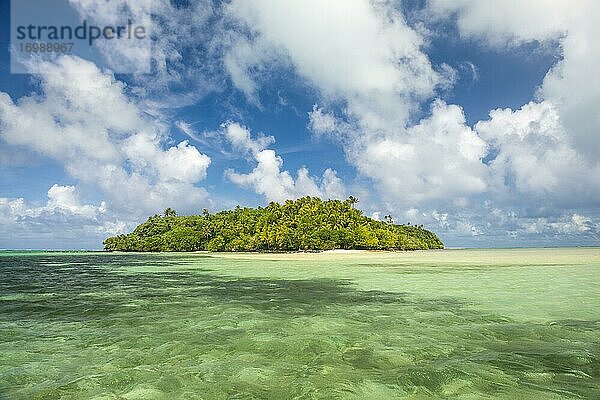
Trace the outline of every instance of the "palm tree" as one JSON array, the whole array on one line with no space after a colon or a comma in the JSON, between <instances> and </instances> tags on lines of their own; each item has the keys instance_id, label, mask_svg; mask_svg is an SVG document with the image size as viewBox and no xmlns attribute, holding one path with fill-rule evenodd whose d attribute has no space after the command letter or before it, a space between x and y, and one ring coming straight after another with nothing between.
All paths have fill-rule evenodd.
<instances>
[{"instance_id":1,"label":"palm tree","mask_svg":"<svg viewBox=\"0 0 600 400\"><path fill-rule=\"evenodd\" d=\"M164 215L166 217L176 217L177 215L176 211L171 208L167 208L166 210L165 208Z\"/></svg>"},{"instance_id":2,"label":"palm tree","mask_svg":"<svg viewBox=\"0 0 600 400\"><path fill-rule=\"evenodd\" d=\"M359 202L359 200L357 198L351 195L351 196L348 197L347 201L353 209L355 207L353 206Z\"/></svg>"}]
</instances>

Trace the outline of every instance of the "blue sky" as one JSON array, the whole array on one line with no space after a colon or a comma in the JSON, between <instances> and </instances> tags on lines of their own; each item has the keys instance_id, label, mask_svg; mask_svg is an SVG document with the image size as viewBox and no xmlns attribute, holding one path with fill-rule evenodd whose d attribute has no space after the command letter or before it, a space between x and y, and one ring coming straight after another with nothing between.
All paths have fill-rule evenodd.
<instances>
[{"instance_id":1,"label":"blue sky","mask_svg":"<svg viewBox=\"0 0 600 400\"><path fill-rule=\"evenodd\" d=\"M599 11L596 2L531 2L453 1L289 1L171 2L167 0L129 1L57 1L52 15L70 25L82 19L101 27L129 19L145 26L151 34L147 48L131 41L101 41L90 50L22 63L26 74L11 74L11 61L23 59L11 46L11 2L0 0L0 248L99 248L105 236L128 231L148 216L170 206L182 213L196 213L205 208L215 211L239 205L255 206L305 195L338 198L356 195L365 214L376 217L391 213L397 222L423 223L452 247L595 245L600 244L600 146L597 139L600 120L596 105L600 97L598 29L592 17ZM145 65L150 65L150 73L138 72Z\"/></svg>"}]
</instances>

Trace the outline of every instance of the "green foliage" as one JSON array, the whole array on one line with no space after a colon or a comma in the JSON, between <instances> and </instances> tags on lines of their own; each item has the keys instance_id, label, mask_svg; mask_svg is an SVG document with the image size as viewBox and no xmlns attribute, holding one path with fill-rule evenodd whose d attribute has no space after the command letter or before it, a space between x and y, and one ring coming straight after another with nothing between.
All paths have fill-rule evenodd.
<instances>
[{"instance_id":1,"label":"green foliage","mask_svg":"<svg viewBox=\"0 0 600 400\"><path fill-rule=\"evenodd\" d=\"M164 216L167 217L173 217L177 216L177 215L176 211L170 208L167 208L164 212Z\"/></svg>"},{"instance_id":2,"label":"green foliage","mask_svg":"<svg viewBox=\"0 0 600 400\"><path fill-rule=\"evenodd\" d=\"M234 209L211 214L205 209L201 215L177 216L176 212L169 208L161 215L153 215L129 234L107 238L104 242L105 250L112 251L287 251L309 250L352 249L413 250L443 248L443 244L436 235L420 226L395 225L390 215L385 222L374 220L365 216L355 206L358 200L352 196L345 201L335 200L324 201L316 197L307 196L294 201L288 200L282 204L271 202L267 207L254 209L238 207Z\"/></svg>"}]
</instances>

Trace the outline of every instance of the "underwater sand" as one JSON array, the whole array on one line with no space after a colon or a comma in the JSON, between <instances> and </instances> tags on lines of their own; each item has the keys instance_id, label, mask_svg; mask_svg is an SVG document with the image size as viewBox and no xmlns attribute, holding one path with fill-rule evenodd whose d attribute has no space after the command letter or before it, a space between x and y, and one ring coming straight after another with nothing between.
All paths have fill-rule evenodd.
<instances>
[{"instance_id":1,"label":"underwater sand","mask_svg":"<svg viewBox=\"0 0 600 400\"><path fill-rule=\"evenodd\" d=\"M455 250L404 253L244 254L143 254L0 252L0 399L539 399L600 399L600 248L571 248L567 249Z\"/></svg>"}]
</instances>

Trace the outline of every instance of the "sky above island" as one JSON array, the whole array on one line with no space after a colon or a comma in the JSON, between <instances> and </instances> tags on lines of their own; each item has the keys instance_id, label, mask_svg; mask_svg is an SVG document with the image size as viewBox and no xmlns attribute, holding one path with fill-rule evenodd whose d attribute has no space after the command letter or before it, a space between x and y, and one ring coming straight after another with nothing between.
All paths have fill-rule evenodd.
<instances>
[{"instance_id":1,"label":"sky above island","mask_svg":"<svg viewBox=\"0 0 600 400\"><path fill-rule=\"evenodd\" d=\"M66 14L101 26L129 19L143 24L150 31L151 45L146 50L129 41L98 43L93 56L67 54L26 64L28 74L11 74L10 2L0 1L0 248L97 249L106 236L128 232L150 215L171 207L183 214L265 204L308 195L342 199L354 194L365 214L379 219L390 213L397 223L423 224L451 247L600 245L600 48L599 1L534 0L326 1L281 1L57 0ZM150 65L150 72L120 73L126 65Z\"/></svg>"}]
</instances>

